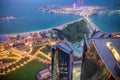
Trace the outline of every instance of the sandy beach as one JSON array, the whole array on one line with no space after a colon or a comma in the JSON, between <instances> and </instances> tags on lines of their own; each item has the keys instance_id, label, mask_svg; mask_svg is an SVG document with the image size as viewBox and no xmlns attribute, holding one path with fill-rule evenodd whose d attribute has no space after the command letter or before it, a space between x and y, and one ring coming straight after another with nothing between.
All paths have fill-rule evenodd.
<instances>
[{"instance_id":1,"label":"sandy beach","mask_svg":"<svg viewBox=\"0 0 120 80\"><path fill-rule=\"evenodd\" d=\"M78 21L84 20L82 19L84 18L79 18L79 19L69 22L65 23L61 25L50 28L41 30L33 31L20 33L16 33L8 34L4 34L0 35L1 36L8 36L21 35L29 35L31 33L37 33L42 32L40 33L45 32L47 32L53 29L54 28L61 30L62 30L67 27L68 24L72 24Z\"/></svg>"}]
</instances>

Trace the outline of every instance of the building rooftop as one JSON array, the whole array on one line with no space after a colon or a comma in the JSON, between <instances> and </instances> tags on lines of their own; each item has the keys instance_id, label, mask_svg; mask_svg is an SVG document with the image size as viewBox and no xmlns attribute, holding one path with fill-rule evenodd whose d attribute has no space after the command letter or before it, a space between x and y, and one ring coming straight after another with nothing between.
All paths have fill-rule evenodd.
<instances>
[{"instance_id":1,"label":"building rooftop","mask_svg":"<svg viewBox=\"0 0 120 80\"><path fill-rule=\"evenodd\" d=\"M112 35L110 34L108 34L99 30L98 31L94 30L88 38L85 34L84 36L87 46L89 46L89 44L90 44L92 39L99 39L108 38Z\"/></svg>"},{"instance_id":2,"label":"building rooftop","mask_svg":"<svg viewBox=\"0 0 120 80\"><path fill-rule=\"evenodd\" d=\"M73 49L72 48L67 41L62 41L58 43L57 46L59 48L65 52L69 54L72 53L73 53Z\"/></svg>"},{"instance_id":3,"label":"building rooftop","mask_svg":"<svg viewBox=\"0 0 120 80\"><path fill-rule=\"evenodd\" d=\"M114 77L116 79L120 78L120 77L115 69L116 63L120 63L116 61L115 58L115 57L112 52L107 46L106 44L107 42L111 42L116 50L118 51L119 55L120 55L119 51L120 53L120 38L108 38L106 39L94 39L92 40L97 51L103 62L107 68L111 73Z\"/></svg>"},{"instance_id":4,"label":"building rooftop","mask_svg":"<svg viewBox=\"0 0 120 80\"><path fill-rule=\"evenodd\" d=\"M100 31L94 31L92 36L90 37L95 38L100 38L105 36L106 34L104 32Z\"/></svg>"}]
</instances>

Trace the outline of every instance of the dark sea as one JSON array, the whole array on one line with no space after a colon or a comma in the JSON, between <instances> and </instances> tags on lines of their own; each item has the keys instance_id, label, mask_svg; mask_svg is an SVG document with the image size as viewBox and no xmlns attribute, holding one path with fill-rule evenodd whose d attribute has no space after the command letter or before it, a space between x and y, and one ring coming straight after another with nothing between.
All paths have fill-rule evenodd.
<instances>
[{"instance_id":1,"label":"dark sea","mask_svg":"<svg viewBox=\"0 0 120 80\"><path fill-rule=\"evenodd\" d=\"M40 6L48 7L51 6L61 7L64 6L72 6L74 2L75 3L77 4L78 0L0 0L0 18L2 18L8 16L15 16L16 18L16 19L8 21L1 21L0 24L0 35L5 34L22 33L26 32L37 31L52 28L63 24L68 22L73 21L79 18L80 18L80 16L70 15L53 14L46 12L39 11L34 8L36 8ZM95 23L101 30L109 33L112 32L120 32L120 12L114 12L116 13L109 14L97 15L91 16L92 19ZM84 5L95 6L107 7L110 10L119 10L120 8L120 0L84 0Z\"/></svg>"}]
</instances>

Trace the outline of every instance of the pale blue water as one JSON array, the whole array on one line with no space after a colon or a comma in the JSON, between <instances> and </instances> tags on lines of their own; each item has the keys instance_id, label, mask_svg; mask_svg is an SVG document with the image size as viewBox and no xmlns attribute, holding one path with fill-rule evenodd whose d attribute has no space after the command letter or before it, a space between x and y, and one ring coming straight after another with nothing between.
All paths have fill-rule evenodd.
<instances>
[{"instance_id":1,"label":"pale blue water","mask_svg":"<svg viewBox=\"0 0 120 80\"><path fill-rule=\"evenodd\" d=\"M81 53L81 49L77 47L80 45L80 42L77 42L73 44L72 45L73 50L77 52L77 53Z\"/></svg>"},{"instance_id":2,"label":"pale blue water","mask_svg":"<svg viewBox=\"0 0 120 80\"><path fill-rule=\"evenodd\" d=\"M8 16L13 16L17 17L17 19L9 21L0 22L0 34L5 34L18 33L34 31L46 29L54 27L71 21L75 20L79 18L78 16L70 15L64 15L54 14L50 14L46 12L42 12L35 10L36 7L41 6L48 6L52 5L63 6L67 5L68 6L72 6L73 3L77 3L77 0L0 0L0 18ZM100 30L101 29L106 32L116 32L120 31L120 27L119 29L120 23L119 25L120 18L120 14L116 13L109 16L106 14L107 15L97 16L92 16L93 19L98 26L100 26ZM94 5L108 7L108 8L118 10L120 7L118 6L119 2L119 0L109 0L111 1L105 0L85 0L85 5Z\"/></svg>"},{"instance_id":3,"label":"pale blue water","mask_svg":"<svg viewBox=\"0 0 120 80\"><path fill-rule=\"evenodd\" d=\"M66 3L62 4L64 0L59 1L57 0L51 0L53 1L49 0L1 0L0 3L0 17L13 16L17 17L17 19L9 21L5 21L0 23L0 34L18 33L27 32L33 31L46 29L54 27L71 21L75 20L79 18L78 16L70 15L64 15L54 14L50 14L46 12L42 12L35 10L35 8L42 5L43 6L48 6L53 4L62 5L66 5ZM73 2L68 2L67 5L71 4Z\"/></svg>"},{"instance_id":4,"label":"pale blue water","mask_svg":"<svg viewBox=\"0 0 120 80\"><path fill-rule=\"evenodd\" d=\"M104 15L100 15L99 18L96 14L96 16L92 16L92 18L95 24L103 31L108 33L115 32L120 32L120 14L118 13L114 13L110 15L106 14Z\"/></svg>"},{"instance_id":5,"label":"pale blue water","mask_svg":"<svg viewBox=\"0 0 120 80\"><path fill-rule=\"evenodd\" d=\"M103 31L108 33L115 32L120 32L120 12L118 13L114 13L110 15L109 14L99 15L95 15L91 16L91 17L96 25ZM110 10L116 10L114 11L119 10L120 10L120 0L85 0L86 2L86 4L91 5L100 6L108 8Z\"/></svg>"}]
</instances>

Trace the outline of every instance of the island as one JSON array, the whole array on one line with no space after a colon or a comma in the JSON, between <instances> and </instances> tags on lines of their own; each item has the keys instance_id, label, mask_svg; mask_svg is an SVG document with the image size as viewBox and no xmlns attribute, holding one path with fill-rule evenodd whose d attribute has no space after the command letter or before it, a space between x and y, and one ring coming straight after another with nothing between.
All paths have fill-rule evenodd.
<instances>
[{"instance_id":1,"label":"island","mask_svg":"<svg viewBox=\"0 0 120 80\"><path fill-rule=\"evenodd\" d=\"M8 17L0 18L0 21L8 21L16 19L16 17L12 16L6 16Z\"/></svg>"},{"instance_id":2,"label":"island","mask_svg":"<svg viewBox=\"0 0 120 80\"><path fill-rule=\"evenodd\" d=\"M94 6L90 6L78 7L64 7L56 9L50 9L46 7L42 6L35 8L36 10L45 11L49 13L56 14L69 14L81 16L88 16L96 14L100 14L108 12L105 7Z\"/></svg>"}]
</instances>

